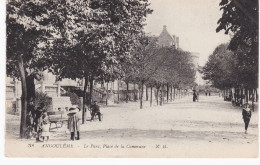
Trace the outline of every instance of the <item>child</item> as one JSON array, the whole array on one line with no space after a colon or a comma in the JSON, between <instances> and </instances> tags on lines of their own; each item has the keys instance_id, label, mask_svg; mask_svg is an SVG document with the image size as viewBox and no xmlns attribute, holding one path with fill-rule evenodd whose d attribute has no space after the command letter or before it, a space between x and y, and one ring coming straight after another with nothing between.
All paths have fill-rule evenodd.
<instances>
[{"instance_id":1,"label":"child","mask_svg":"<svg viewBox=\"0 0 260 165\"><path fill-rule=\"evenodd\" d=\"M244 107L242 111L242 114L245 125L245 134L247 134L247 130L251 117L252 113L251 115L251 109L250 111L249 104L247 103L243 105L245 106Z\"/></svg>"},{"instance_id":2,"label":"child","mask_svg":"<svg viewBox=\"0 0 260 165\"><path fill-rule=\"evenodd\" d=\"M75 107L71 107L69 110L68 115L67 113L68 117L68 128L71 134L71 140L75 141L73 140L77 139L75 140L80 140L80 132L79 134L80 129L80 125L79 120L80 120L77 114L78 110L79 109ZM77 133L77 135L74 134Z\"/></svg>"},{"instance_id":3,"label":"child","mask_svg":"<svg viewBox=\"0 0 260 165\"><path fill-rule=\"evenodd\" d=\"M48 141L49 139L49 121L46 110L44 113L43 111L42 118L42 128L41 137L43 141L44 143L44 141Z\"/></svg>"}]
</instances>

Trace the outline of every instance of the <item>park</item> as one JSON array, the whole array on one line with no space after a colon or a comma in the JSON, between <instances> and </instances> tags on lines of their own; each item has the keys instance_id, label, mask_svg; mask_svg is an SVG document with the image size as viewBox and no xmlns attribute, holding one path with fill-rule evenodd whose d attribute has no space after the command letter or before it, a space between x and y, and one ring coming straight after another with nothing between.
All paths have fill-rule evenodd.
<instances>
[{"instance_id":1,"label":"park","mask_svg":"<svg viewBox=\"0 0 260 165\"><path fill-rule=\"evenodd\" d=\"M206 5L202 1L194 6L188 2L165 1L163 5L154 0L115 0L111 1L101 0L59 0L55 1L49 0L42 1L32 0L8 0L6 6L6 90L5 107L6 147L7 155L12 157L19 156L26 157L29 152L32 157L66 157L67 152L76 152L76 157L218 157L258 157L258 51L259 47L258 34L258 0L247 2L240 0L231 0L211 1ZM47 148L51 151L38 153ZM58 148L64 150L57 153ZM168 6L175 6L174 10ZM184 18L179 18L179 13ZM165 10L160 6L166 6Z\"/></svg>"}]
</instances>

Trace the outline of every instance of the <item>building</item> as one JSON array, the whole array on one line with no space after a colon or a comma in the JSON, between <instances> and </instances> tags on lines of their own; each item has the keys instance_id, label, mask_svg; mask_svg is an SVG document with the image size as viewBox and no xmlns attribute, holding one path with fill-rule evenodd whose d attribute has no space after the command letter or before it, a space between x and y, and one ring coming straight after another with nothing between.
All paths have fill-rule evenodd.
<instances>
[{"instance_id":1,"label":"building","mask_svg":"<svg viewBox=\"0 0 260 165\"><path fill-rule=\"evenodd\" d=\"M166 24L165 26L164 24L163 29L161 33L158 38L158 45L161 47L170 47L172 46L176 48L177 50L179 47L179 37L178 37L174 35L171 36L167 30Z\"/></svg>"}]
</instances>

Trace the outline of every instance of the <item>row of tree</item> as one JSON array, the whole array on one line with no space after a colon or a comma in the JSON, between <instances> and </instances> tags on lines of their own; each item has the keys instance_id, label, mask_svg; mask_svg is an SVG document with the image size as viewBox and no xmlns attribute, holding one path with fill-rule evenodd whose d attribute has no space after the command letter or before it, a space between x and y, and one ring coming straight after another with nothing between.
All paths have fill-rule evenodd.
<instances>
[{"instance_id":1,"label":"row of tree","mask_svg":"<svg viewBox=\"0 0 260 165\"><path fill-rule=\"evenodd\" d=\"M229 34L231 37L231 41L228 43L219 45L209 57L208 61L202 70L205 80L209 80L212 85L217 88L223 90L234 88L235 89L232 95L234 95L235 102L243 101L243 95L247 96L246 97L246 102L248 102L248 94L250 93L252 97L252 102L254 102L254 93L258 87L258 43L259 45L258 36L258 26L259 28L258 17L259 12L258 4L258 0L245 1L243 0L222 0L220 4L223 14L218 23L217 32L224 30L225 34Z\"/></svg>"},{"instance_id":2,"label":"row of tree","mask_svg":"<svg viewBox=\"0 0 260 165\"><path fill-rule=\"evenodd\" d=\"M85 84L84 89L83 104L92 103L93 81L106 82L113 81L117 79L123 80L127 83L134 82L140 85L143 94L143 86L155 87L158 89L166 87L185 88L192 84L195 78L195 70L191 63L191 54L181 50L177 50L172 47L168 48L161 48L157 46L157 38L144 35L143 28L147 15L152 13L147 0L113 0L109 1L105 0L47 0L43 1L33 0L10 0L7 4L7 15L6 19L7 29L7 75L11 77L15 77L21 80L22 84L20 137L24 138L29 136L27 129L31 127L29 121L33 120L35 109L27 104L35 101L35 89L34 80L42 78L42 71L47 70L57 76L57 81L63 78L80 79L84 79ZM85 96L88 84L90 87L90 97ZM82 118L83 124L86 120L86 111L83 110ZM140 108L142 108L142 103L143 97L141 93Z\"/></svg>"},{"instance_id":3,"label":"row of tree","mask_svg":"<svg viewBox=\"0 0 260 165\"><path fill-rule=\"evenodd\" d=\"M128 90L128 83L137 83L140 89L140 110L143 106L143 97L144 85L147 92L149 87L151 93L155 87L157 93L155 94L158 106L158 98L163 99L163 97L157 97L160 96L166 96L168 101L170 95L173 96L173 89L191 89L194 85L196 71L195 67L192 62L192 57L190 53L174 47L159 47L157 37L150 36L146 36L139 38L138 43L139 46L132 52L133 58L131 61L127 61L122 64L128 67L123 67L124 74L123 79L127 85L127 92ZM150 105L152 105L152 98L150 98ZM152 97L152 92L149 96ZM164 101L160 101L161 104ZM166 94L163 93L166 92Z\"/></svg>"}]
</instances>

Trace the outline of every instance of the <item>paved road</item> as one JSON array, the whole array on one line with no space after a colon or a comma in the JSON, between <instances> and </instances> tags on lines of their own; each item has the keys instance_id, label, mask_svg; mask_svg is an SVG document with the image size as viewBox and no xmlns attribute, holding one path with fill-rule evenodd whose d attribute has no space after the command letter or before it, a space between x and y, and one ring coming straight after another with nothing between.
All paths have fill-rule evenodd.
<instances>
[{"instance_id":1,"label":"paved road","mask_svg":"<svg viewBox=\"0 0 260 165\"><path fill-rule=\"evenodd\" d=\"M89 146L93 145L93 148L88 148L83 151L93 153L87 156L94 156L99 147L104 148L97 151L103 157L110 156L125 157L130 155L134 157L158 157L158 155L165 157L253 157L257 156L258 146L258 112L254 112L249 127L248 134L244 134L244 126L240 107L233 107L229 102L225 102L217 96L200 96L199 102L192 102L192 95L187 97L170 102L161 106L157 106L149 107L149 102L145 102L145 108L140 111L138 103L124 103L102 108L101 110L104 115L103 122L93 121L81 126L81 141L72 142L81 146L83 144ZM66 127L57 130L53 130L50 143L64 142L68 142L69 138L69 133L65 133ZM113 146L121 144L124 146L145 146L145 149L122 149L117 152L111 152L106 146Z\"/></svg>"}]
</instances>

